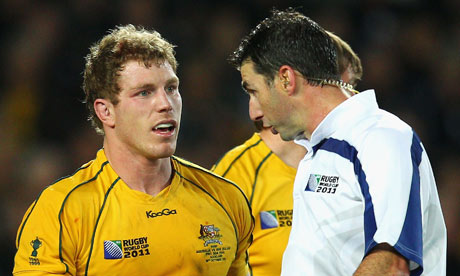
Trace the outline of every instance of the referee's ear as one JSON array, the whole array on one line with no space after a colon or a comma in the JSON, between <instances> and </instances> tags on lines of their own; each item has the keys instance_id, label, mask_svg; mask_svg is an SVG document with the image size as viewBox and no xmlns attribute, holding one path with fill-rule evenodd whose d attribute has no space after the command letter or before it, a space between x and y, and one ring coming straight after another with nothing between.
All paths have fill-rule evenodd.
<instances>
[{"instance_id":1,"label":"referee's ear","mask_svg":"<svg viewBox=\"0 0 460 276\"><path fill-rule=\"evenodd\" d=\"M94 109L97 116L102 123L104 125L108 127L113 128L115 125L115 115L113 105L109 100L97 98L94 102Z\"/></svg>"},{"instance_id":2,"label":"referee's ear","mask_svg":"<svg viewBox=\"0 0 460 276\"><path fill-rule=\"evenodd\" d=\"M278 77L281 89L287 93L287 95L291 96L295 94L297 82L296 84L296 73L294 69L291 66L287 65L283 65L279 68L278 73Z\"/></svg>"}]
</instances>

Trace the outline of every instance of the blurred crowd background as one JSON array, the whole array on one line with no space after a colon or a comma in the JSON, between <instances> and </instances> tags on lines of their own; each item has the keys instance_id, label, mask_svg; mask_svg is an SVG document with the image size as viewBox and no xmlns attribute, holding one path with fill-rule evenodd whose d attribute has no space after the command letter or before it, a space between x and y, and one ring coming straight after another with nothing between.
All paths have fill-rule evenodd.
<instances>
[{"instance_id":1,"label":"blurred crowd background","mask_svg":"<svg viewBox=\"0 0 460 276\"><path fill-rule=\"evenodd\" d=\"M359 1L307 0L303 1L283 0L227 0L223 1L201 0L192 1L162 0L70 0L66 1L2 0L0 4L0 52L2 63L0 81L0 275L8 275L12 271L16 232L25 211L43 188L62 176L73 173L80 165L94 158L102 140L91 128L88 121L81 87L84 62L89 46L117 25L130 23L157 30L177 47L178 69L184 106L177 155L208 168L228 150L248 138L255 131L247 112L248 98L241 90L239 73L226 62L227 57L237 46L241 38L274 7L281 9L294 7L347 41L361 58L364 70L363 80L358 87L360 91L374 87L381 107L396 114L413 126L423 141L434 169L448 231L448 275L456 275L460 265L460 119L460 0L419 1L415 0L377 0Z\"/></svg>"}]
</instances>

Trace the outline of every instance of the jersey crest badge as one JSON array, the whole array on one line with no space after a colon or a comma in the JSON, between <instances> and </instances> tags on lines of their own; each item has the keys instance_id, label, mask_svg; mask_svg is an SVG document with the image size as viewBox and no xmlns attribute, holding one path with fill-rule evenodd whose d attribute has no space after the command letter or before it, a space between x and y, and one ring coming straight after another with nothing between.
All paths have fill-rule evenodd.
<instances>
[{"instance_id":1,"label":"jersey crest badge","mask_svg":"<svg viewBox=\"0 0 460 276\"><path fill-rule=\"evenodd\" d=\"M41 246L42 248L43 243L37 236L36 239L31 241L30 244L33 249L32 253L31 251L31 255L29 258L29 264L32 265L40 265L40 261L37 257L38 255L38 251L37 251Z\"/></svg>"},{"instance_id":2,"label":"jersey crest badge","mask_svg":"<svg viewBox=\"0 0 460 276\"><path fill-rule=\"evenodd\" d=\"M209 246L207 245L216 243L222 245L220 238L223 236L219 234L220 229L216 227L212 224L213 225L204 225L200 224L200 237L197 238L204 240L204 246Z\"/></svg>"}]
</instances>

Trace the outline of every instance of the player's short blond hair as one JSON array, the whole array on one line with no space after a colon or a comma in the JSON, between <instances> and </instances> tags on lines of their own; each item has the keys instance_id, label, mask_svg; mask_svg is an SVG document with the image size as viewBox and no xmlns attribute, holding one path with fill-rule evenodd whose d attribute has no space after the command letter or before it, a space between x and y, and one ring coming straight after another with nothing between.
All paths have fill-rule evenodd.
<instances>
[{"instance_id":1,"label":"player's short blond hair","mask_svg":"<svg viewBox=\"0 0 460 276\"><path fill-rule=\"evenodd\" d=\"M357 84L361 79L363 74L363 70L360 58L358 56L352 49L349 44L333 33L328 31L326 31L330 36L336 46L337 54L337 60L340 74L342 74L347 70L351 69L352 76L349 82L355 88Z\"/></svg>"},{"instance_id":2,"label":"player's short blond hair","mask_svg":"<svg viewBox=\"0 0 460 276\"><path fill-rule=\"evenodd\" d=\"M89 111L89 119L98 134L104 134L102 123L95 113L94 106L94 101L99 98L108 99L115 105L118 103L118 96L120 89L117 83L120 71L124 69L124 64L130 60L136 60L142 62L148 67L154 62L163 62L167 61L176 73L178 63L175 57L174 46L164 39L158 32L147 30L140 26L136 27L130 24L125 26L118 26L112 30L99 41L90 47L90 52L86 57L86 63L84 72L83 87L85 95L85 102Z\"/></svg>"}]
</instances>

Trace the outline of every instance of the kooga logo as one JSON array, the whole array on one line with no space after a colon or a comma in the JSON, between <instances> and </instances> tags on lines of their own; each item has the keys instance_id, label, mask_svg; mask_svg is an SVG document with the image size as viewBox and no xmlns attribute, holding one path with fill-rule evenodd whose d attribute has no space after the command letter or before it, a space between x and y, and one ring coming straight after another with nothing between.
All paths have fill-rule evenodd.
<instances>
[{"instance_id":1,"label":"kooga logo","mask_svg":"<svg viewBox=\"0 0 460 276\"><path fill-rule=\"evenodd\" d=\"M148 211L146 211L147 218L154 218L160 216L165 216L177 214L176 210L171 210L167 208L166 208L159 212L153 212L152 210Z\"/></svg>"}]
</instances>

